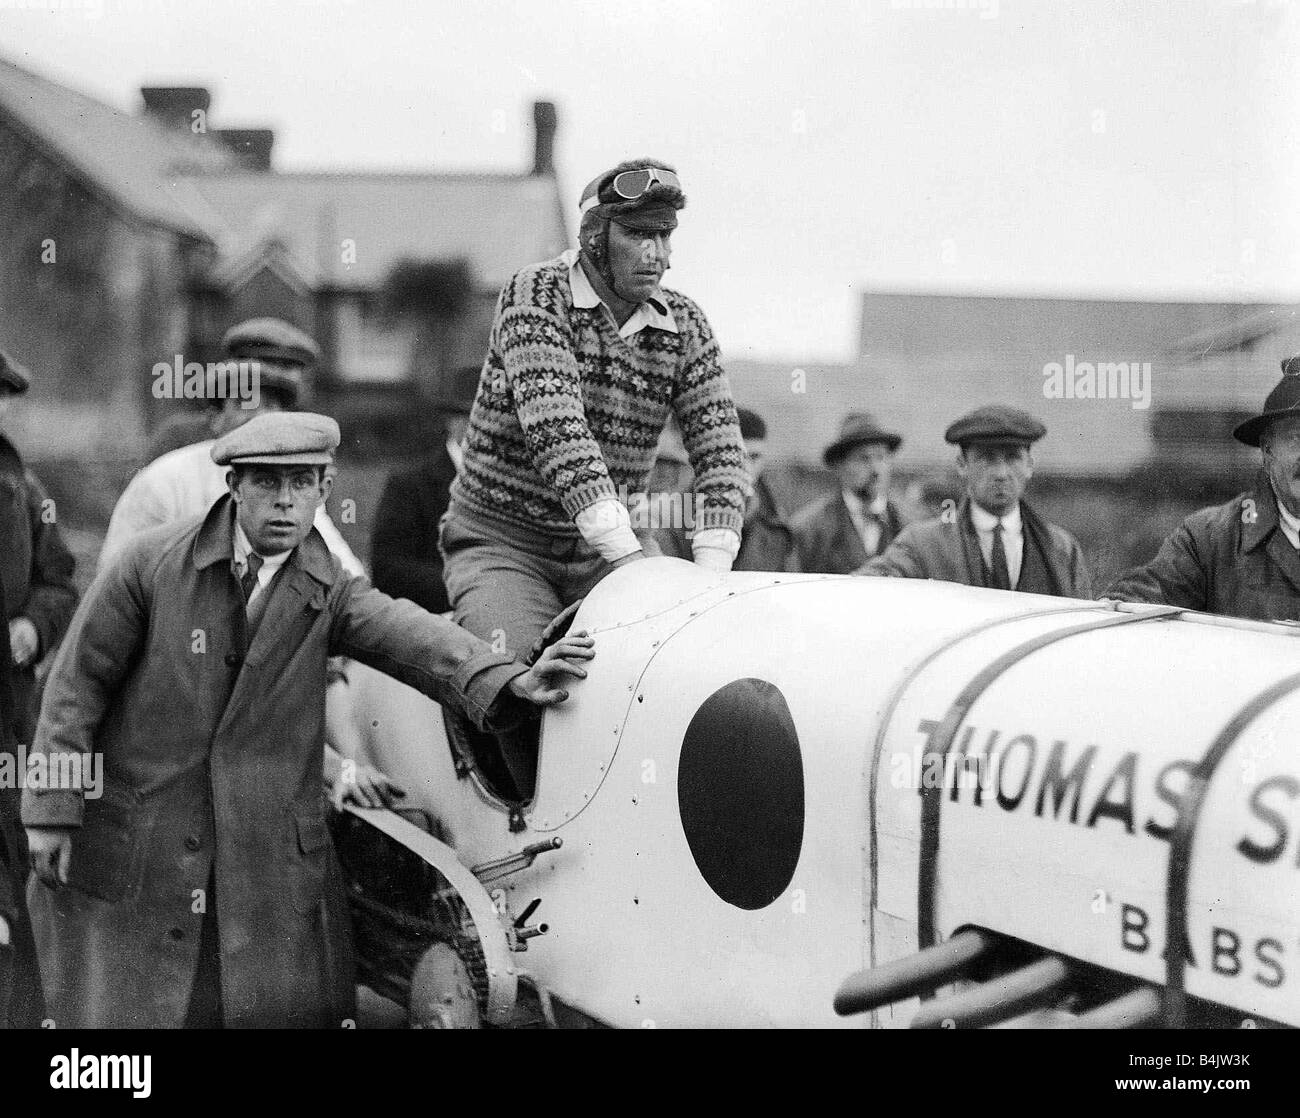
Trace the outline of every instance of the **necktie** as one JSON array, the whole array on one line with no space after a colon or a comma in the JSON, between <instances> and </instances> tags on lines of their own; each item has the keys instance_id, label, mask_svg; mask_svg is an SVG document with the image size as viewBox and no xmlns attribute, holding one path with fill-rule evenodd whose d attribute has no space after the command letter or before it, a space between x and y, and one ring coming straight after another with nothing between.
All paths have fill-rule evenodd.
<instances>
[{"instance_id":1,"label":"necktie","mask_svg":"<svg viewBox=\"0 0 1300 1118\"><path fill-rule=\"evenodd\" d=\"M869 557L873 557L882 550L881 544L884 539L885 527L885 522L883 517L873 512L867 511L863 517L865 532L864 545ZM871 531L874 525L875 532Z\"/></svg>"},{"instance_id":2,"label":"necktie","mask_svg":"<svg viewBox=\"0 0 1300 1118\"><path fill-rule=\"evenodd\" d=\"M1009 570L1003 538L1003 526L1000 519L993 528L992 563L992 587L997 589L1010 590L1011 586Z\"/></svg>"},{"instance_id":3,"label":"necktie","mask_svg":"<svg viewBox=\"0 0 1300 1118\"><path fill-rule=\"evenodd\" d=\"M258 574L264 563L264 558L255 552L250 552L247 558L246 570L239 580L246 607L257 585Z\"/></svg>"}]
</instances>

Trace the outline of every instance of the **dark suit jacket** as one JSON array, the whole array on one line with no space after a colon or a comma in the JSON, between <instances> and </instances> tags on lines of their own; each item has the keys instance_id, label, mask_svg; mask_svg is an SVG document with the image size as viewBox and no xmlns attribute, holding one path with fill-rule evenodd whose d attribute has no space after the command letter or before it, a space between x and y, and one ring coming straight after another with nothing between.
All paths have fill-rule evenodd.
<instances>
[{"instance_id":1,"label":"dark suit jacket","mask_svg":"<svg viewBox=\"0 0 1300 1118\"><path fill-rule=\"evenodd\" d=\"M887 550L869 562L860 574L933 579L977 586L987 585L984 561L976 532L971 519L969 498L964 498L953 514L913 524L904 530ZM1044 559L1044 586L1031 588L1036 592L1086 599L1092 597L1091 581L1079 544L1069 532L1037 515L1023 500L1020 505L1027 559L1031 547ZM1022 566L1020 590L1031 589L1025 585L1027 566Z\"/></svg>"},{"instance_id":2,"label":"dark suit jacket","mask_svg":"<svg viewBox=\"0 0 1300 1118\"><path fill-rule=\"evenodd\" d=\"M443 578L443 565L438 543L439 523L448 506L450 485L455 476L455 467L443 445L431 458L418 466L393 472L386 483L380 502L372 534L371 561L374 586L393 597L409 599L433 613L443 613L451 608Z\"/></svg>"},{"instance_id":3,"label":"dark suit jacket","mask_svg":"<svg viewBox=\"0 0 1300 1118\"><path fill-rule=\"evenodd\" d=\"M1267 476L1261 473L1253 491L1241 494L1222 505L1207 508L1190 515L1165 541L1151 562L1122 574L1105 592L1105 596L1126 601L1160 603L1211 613L1258 620L1300 620L1300 556L1280 528L1276 499Z\"/></svg>"},{"instance_id":4,"label":"dark suit jacket","mask_svg":"<svg viewBox=\"0 0 1300 1118\"><path fill-rule=\"evenodd\" d=\"M867 553L840 490L836 489L833 493L814 502L800 511L792 521L799 570L806 573L848 574L854 572L871 558ZM888 500L879 548L882 553L902 529L905 522L896 505Z\"/></svg>"}]
</instances>

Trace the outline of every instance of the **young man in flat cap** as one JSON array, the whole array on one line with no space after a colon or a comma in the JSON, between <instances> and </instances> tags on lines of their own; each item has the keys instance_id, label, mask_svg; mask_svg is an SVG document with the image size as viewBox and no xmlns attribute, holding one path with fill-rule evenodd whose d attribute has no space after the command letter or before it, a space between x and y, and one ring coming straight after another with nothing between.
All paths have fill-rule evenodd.
<instances>
[{"instance_id":1,"label":"young man in flat cap","mask_svg":"<svg viewBox=\"0 0 1300 1118\"><path fill-rule=\"evenodd\" d=\"M842 421L839 437L824 449L823 462L838 475L838 490L801 510L792 522L799 571L810 573L849 574L886 549L902 529L905 522L897 506L889 498L889 484L893 457L901 444L901 436L880 426L870 413L851 413Z\"/></svg>"},{"instance_id":2,"label":"young man in flat cap","mask_svg":"<svg viewBox=\"0 0 1300 1118\"><path fill-rule=\"evenodd\" d=\"M216 442L212 459L227 470L228 492L203 516L137 538L96 580L75 617L48 682L34 751L103 755L103 796L94 800L68 789L24 789L22 812L40 885L32 894L32 914L42 952L52 1016L59 1026L338 1026L350 1011L325 931L332 850L323 811L320 765L327 659L340 654L355 658L469 714L478 725L509 726L566 697L564 677L583 677L593 643L583 635L564 637L529 669L447 621L346 574L313 528L315 508L329 492L328 466L340 436L334 420L305 412L260 415Z\"/></svg>"},{"instance_id":3,"label":"young man in flat cap","mask_svg":"<svg viewBox=\"0 0 1300 1118\"><path fill-rule=\"evenodd\" d=\"M256 362L260 391L271 395L282 409L293 408L302 395L306 375L319 358L319 348L307 334L281 319L262 317L243 321L228 329L221 341L222 360L229 362ZM173 450L217 438L239 422L238 402L209 397L200 412L187 411L168 417L150 438L147 459L150 463Z\"/></svg>"},{"instance_id":4,"label":"young man in flat cap","mask_svg":"<svg viewBox=\"0 0 1300 1118\"><path fill-rule=\"evenodd\" d=\"M944 440L959 447L957 465L967 491L958 505L936 518L908 526L882 555L867 563L861 574L937 579L991 588L1078 598L1091 598L1091 582L1079 543L1068 531L1041 518L1022 498L1035 466L1031 446L1047 433L1040 421L1016 408L996 405L979 408L950 425Z\"/></svg>"},{"instance_id":5,"label":"young man in flat cap","mask_svg":"<svg viewBox=\"0 0 1300 1118\"><path fill-rule=\"evenodd\" d=\"M747 485L736 410L709 322L693 300L660 284L670 258L670 239L685 199L677 173L659 160L641 159L620 164L588 183L580 199L579 249L519 271L502 291L467 433L462 470L454 483L441 537L446 582L456 619L478 635L526 651L561 609L585 595L608 570L644 557L644 541L634 532L623 496L644 492L658 440L670 413L676 415L692 467L698 515L692 547L694 561L711 569L728 570L739 548Z\"/></svg>"},{"instance_id":6,"label":"young man in flat cap","mask_svg":"<svg viewBox=\"0 0 1300 1118\"><path fill-rule=\"evenodd\" d=\"M74 559L65 545L42 486L26 466L12 442L0 434L0 614L7 626L0 643L0 752L12 778L23 750L31 743L34 726L35 665L61 640L78 602L73 582ZM0 783L0 1027L36 1027L42 1018L42 1003L35 948L24 896L27 877L27 851L19 823L19 789L12 779ZM28 371L0 350L0 421L15 398L27 392L30 382Z\"/></svg>"},{"instance_id":7,"label":"young man in flat cap","mask_svg":"<svg viewBox=\"0 0 1300 1118\"><path fill-rule=\"evenodd\" d=\"M1205 508L1186 518L1164 542L1152 561L1123 574L1105 590L1105 597L1125 601L1167 604L1204 612L1257 620L1300 620L1300 359L1300 355L1282 362L1283 378L1267 396L1262 412L1240 424L1232 433L1238 441L1261 450L1261 467L1254 488L1221 505Z\"/></svg>"}]
</instances>

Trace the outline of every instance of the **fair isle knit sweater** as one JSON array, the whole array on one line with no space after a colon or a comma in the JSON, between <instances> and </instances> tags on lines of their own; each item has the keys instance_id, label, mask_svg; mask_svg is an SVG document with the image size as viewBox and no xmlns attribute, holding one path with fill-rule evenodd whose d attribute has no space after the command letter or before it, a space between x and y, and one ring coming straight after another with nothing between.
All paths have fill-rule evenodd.
<instances>
[{"instance_id":1,"label":"fair isle knit sweater","mask_svg":"<svg viewBox=\"0 0 1300 1118\"><path fill-rule=\"evenodd\" d=\"M499 296L488 352L466 433L463 467L451 487L452 506L552 536L577 537L576 515L603 498L623 499L643 490L654 462L656 446L671 410L676 414L695 475L696 529L725 528L741 533L747 480L737 414L712 331L702 310L686 295L661 289L679 332L647 327L624 339L604 306L575 307L563 257L522 269Z\"/></svg>"}]
</instances>

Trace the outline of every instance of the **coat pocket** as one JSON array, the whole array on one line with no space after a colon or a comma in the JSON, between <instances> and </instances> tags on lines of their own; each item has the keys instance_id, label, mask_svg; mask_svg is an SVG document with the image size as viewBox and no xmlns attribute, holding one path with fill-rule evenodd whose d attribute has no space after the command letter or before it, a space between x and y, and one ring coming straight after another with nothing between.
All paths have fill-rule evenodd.
<instances>
[{"instance_id":1,"label":"coat pocket","mask_svg":"<svg viewBox=\"0 0 1300 1118\"><path fill-rule=\"evenodd\" d=\"M297 908L305 915L316 912L321 902L330 841L328 831L324 819L318 814L296 814L294 818L297 841L297 858L294 865L294 886L291 892Z\"/></svg>"},{"instance_id":2,"label":"coat pocket","mask_svg":"<svg viewBox=\"0 0 1300 1118\"><path fill-rule=\"evenodd\" d=\"M132 790L106 780L102 796L86 802L82 826L73 833L68 886L108 902L117 902L138 894L140 887L140 857L143 845L140 823L141 806L137 794Z\"/></svg>"}]
</instances>

